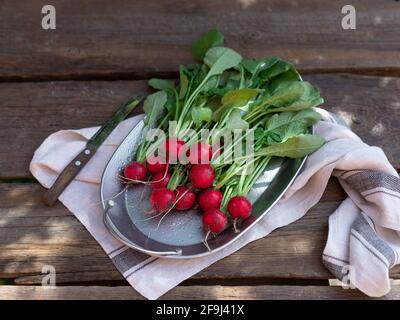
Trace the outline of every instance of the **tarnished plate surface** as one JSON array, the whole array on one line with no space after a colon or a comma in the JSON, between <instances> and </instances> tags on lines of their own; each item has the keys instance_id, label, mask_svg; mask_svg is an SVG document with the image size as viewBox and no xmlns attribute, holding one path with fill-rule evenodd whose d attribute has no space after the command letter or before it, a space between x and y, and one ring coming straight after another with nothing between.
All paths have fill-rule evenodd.
<instances>
[{"instance_id":1,"label":"tarnished plate surface","mask_svg":"<svg viewBox=\"0 0 400 320\"><path fill-rule=\"evenodd\" d=\"M115 152L107 165L103 174L101 185L101 197L104 210L104 224L115 237L128 246L150 255L179 259L199 257L204 256L221 249L236 240L246 232L271 209L276 202L280 199L299 173L306 159L291 159L273 158L261 177L257 181L248 197L253 204L253 213L240 227L241 233L235 233L233 228L229 228L213 239L208 239L209 251L203 242L206 233L202 230L201 213L197 210L191 210L186 212L172 211L166 216L162 215L155 217L149 214L147 205L149 196L149 188L141 186L130 187L124 190L124 186L118 176L124 167L131 159L132 154L139 144L144 124L142 120L128 135Z\"/></svg>"}]
</instances>

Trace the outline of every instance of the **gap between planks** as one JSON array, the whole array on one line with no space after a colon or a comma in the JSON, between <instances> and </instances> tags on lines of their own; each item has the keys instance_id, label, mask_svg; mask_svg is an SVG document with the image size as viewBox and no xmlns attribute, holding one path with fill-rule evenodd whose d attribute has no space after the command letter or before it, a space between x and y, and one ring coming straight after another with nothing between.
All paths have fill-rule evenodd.
<instances>
[{"instance_id":1,"label":"gap between planks","mask_svg":"<svg viewBox=\"0 0 400 320\"><path fill-rule=\"evenodd\" d=\"M155 77L165 79L177 79L180 74L176 71L166 71L164 72L122 72L100 73L86 73L82 74L74 73L50 74L29 75L19 76L21 75L7 76L2 76L0 73L0 83L42 82L73 81L131 81L148 80ZM332 74L341 74L367 76L388 77L400 77L400 67L396 67L350 68L317 68L307 68L309 69L297 68L301 75Z\"/></svg>"}]
</instances>

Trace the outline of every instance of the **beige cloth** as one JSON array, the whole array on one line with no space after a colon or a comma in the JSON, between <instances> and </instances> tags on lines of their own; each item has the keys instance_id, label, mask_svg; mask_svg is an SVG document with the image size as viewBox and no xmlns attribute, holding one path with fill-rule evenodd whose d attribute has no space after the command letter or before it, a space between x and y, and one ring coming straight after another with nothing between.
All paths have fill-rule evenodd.
<instances>
[{"instance_id":1,"label":"beige cloth","mask_svg":"<svg viewBox=\"0 0 400 320\"><path fill-rule=\"evenodd\" d=\"M322 121L315 126L315 132L327 139L328 143L309 157L304 169L279 203L258 223L235 242L220 251L206 257L187 260L172 260L150 257L128 248L112 237L102 223L102 210L100 205L99 188L102 173L107 162L119 144L142 117L138 116L124 121L113 132L90 161L62 194L59 199L79 220L100 244L130 284L144 296L150 299L156 299L184 280L215 262L234 252L250 242L265 236L275 229L291 223L302 217L307 211L319 201L331 175L336 175L349 196L339 208L329 218L329 237L323 255L323 261L327 268L337 277L346 281L350 279L355 286L370 296L380 296L386 294L390 289L388 270L394 265L399 263L400 241L399 233L400 227L400 184L396 170L391 166L381 149L364 144L355 134L343 126ZM98 128L87 128L79 130L63 130L50 135L35 152L30 167L31 172L44 187L50 187L63 169L84 147L88 139L96 132Z\"/></svg>"}]
</instances>

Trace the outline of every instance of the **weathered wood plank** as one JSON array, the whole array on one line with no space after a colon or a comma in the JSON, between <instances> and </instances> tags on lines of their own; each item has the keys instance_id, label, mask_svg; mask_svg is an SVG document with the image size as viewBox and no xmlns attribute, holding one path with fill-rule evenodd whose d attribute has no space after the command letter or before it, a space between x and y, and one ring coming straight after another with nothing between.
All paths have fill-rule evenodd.
<instances>
[{"instance_id":1,"label":"weathered wood plank","mask_svg":"<svg viewBox=\"0 0 400 320\"><path fill-rule=\"evenodd\" d=\"M42 276L41 272L43 265L53 265L56 269L58 282L100 281L119 280L123 279L99 246L79 222L60 204L51 209L43 206L40 198L42 189L39 185L25 184L0 184L0 278L15 278L16 283L23 284L41 283ZM230 256L216 263L194 276L195 279L238 278L288 278L311 279L328 279L333 277L322 265L321 256L326 239L327 225L327 218L345 196L341 191L336 180L332 179L321 202L304 217L295 223L275 231L269 236L252 243ZM399 278L400 267L392 270L392 278Z\"/></svg>"},{"instance_id":2,"label":"weathered wood plank","mask_svg":"<svg viewBox=\"0 0 400 320\"><path fill-rule=\"evenodd\" d=\"M344 0L318 2L311 0L298 1L286 0L254 1L243 0L193 1L166 1L90 0L78 6L71 1L59 0L51 1L57 11L57 30L43 30L41 26L43 1L35 0L27 2L8 1L2 4L0 14L0 76L4 79L35 79L99 77L114 79L125 77L141 77L151 74L175 74L179 64L193 62L189 50L194 40L211 27L216 25L226 36L227 44L247 56L258 57L269 55L277 55L294 62L304 71L345 71L400 74L400 40L398 36L400 21L398 17L399 3L395 1L382 1L378 4L372 0L352 0L357 12L357 30L343 30L341 23L343 16L340 9L349 2Z\"/></svg>"},{"instance_id":3,"label":"weathered wood plank","mask_svg":"<svg viewBox=\"0 0 400 320\"><path fill-rule=\"evenodd\" d=\"M145 81L75 82L5 83L0 84L0 126L2 130L0 137L0 177L23 177L30 176L28 169L34 150L39 146L43 139L51 133L61 129L76 128L99 125L108 119L120 103L132 96L149 92ZM383 147L390 160L396 167L400 169L400 145L397 138L400 134L400 78L336 75L309 75L304 77L319 87L326 100L325 107L343 115L351 126L353 130L369 143Z\"/></svg>"},{"instance_id":4,"label":"weathered wood plank","mask_svg":"<svg viewBox=\"0 0 400 320\"><path fill-rule=\"evenodd\" d=\"M297 300L315 300L354 299L359 300L372 299L357 290L345 289L340 287L318 286L282 286L262 285L260 286L179 286L173 289L162 297L162 299L171 300L201 300L206 299L233 300L237 299L248 300L260 299L265 300L280 300L284 299ZM135 300L144 298L130 287L126 286L109 287L101 286L60 286L55 289L47 289L40 286L0 286L0 300L55 300L59 299L68 300ZM400 299L400 286L393 286L391 292L384 297L380 298L386 300L396 300Z\"/></svg>"},{"instance_id":5,"label":"weathered wood plank","mask_svg":"<svg viewBox=\"0 0 400 320\"><path fill-rule=\"evenodd\" d=\"M0 106L0 126L3 126L0 138L0 177L30 176L28 169L34 150L40 145L41 141L51 133L62 129L87 127L100 125L110 118L120 104L135 95L148 93L146 81L116 81L114 82L49 82L27 83L4 83L0 84ZM141 113L140 109L136 109L132 114Z\"/></svg>"},{"instance_id":6,"label":"weathered wood plank","mask_svg":"<svg viewBox=\"0 0 400 320\"><path fill-rule=\"evenodd\" d=\"M319 87L326 102L323 107L328 110L337 113L342 116L351 129L363 139L368 144L381 147L385 152L391 163L398 169L400 168L400 78L378 77L354 77L349 75L333 76L327 76L318 75L314 76L306 76L305 79L314 83Z\"/></svg>"},{"instance_id":7,"label":"weathered wood plank","mask_svg":"<svg viewBox=\"0 0 400 320\"><path fill-rule=\"evenodd\" d=\"M42 189L39 185L21 184L0 184L0 230L0 277L16 277L18 283L40 283L42 278L41 269L44 264L54 265L57 272L57 281L61 282L123 279L103 251L79 222L60 204L56 205L54 209L46 208L41 203L41 195ZM325 235L327 211L333 211L337 203L337 199L342 196L337 191L337 186L330 186L331 191L326 200L317 210L322 211L320 220L316 215L311 213L301 226L301 232L294 225L276 232L266 239L252 243L240 252L221 261L200 273L196 278L235 278L244 276L255 277L263 277L269 275L273 277L299 277L326 278L330 275L322 266L320 262ZM243 261L253 261L244 268L234 268L239 264L243 265Z\"/></svg>"}]
</instances>

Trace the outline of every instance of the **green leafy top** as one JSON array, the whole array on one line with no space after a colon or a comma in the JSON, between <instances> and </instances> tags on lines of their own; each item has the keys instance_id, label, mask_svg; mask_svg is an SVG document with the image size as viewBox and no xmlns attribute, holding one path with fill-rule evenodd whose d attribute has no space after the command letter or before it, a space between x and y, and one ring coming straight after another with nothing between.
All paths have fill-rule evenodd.
<instances>
[{"instance_id":1,"label":"green leafy top","mask_svg":"<svg viewBox=\"0 0 400 320\"><path fill-rule=\"evenodd\" d=\"M281 143L268 146L259 150L256 154L256 156L275 156L279 157L300 158L312 153L323 145L325 144L325 140L321 137L309 134L305 134L303 135L299 135L292 137Z\"/></svg>"},{"instance_id":2,"label":"green leafy top","mask_svg":"<svg viewBox=\"0 0 400 320\"><path fill-rule=\"evenodd\" d=\"M204 57L207 51L211 48L217 46L222 46L224 43L224 37L216 28L212 28L193 44L192 49L192 53L195 58L201 61Z\"/></svg>"},{"instance_id":3,"label":"green leafy top","mask_svg":"<svg viewBox=\"0 0 400 320\"><path fill-rule=\"evenodd\" d=\"M158 91L148 96L144 103L146 128L157 126L165 132L172 135L181 136L189 146L200 139L200 129L204 128L214 133L239 129L246 130L246 134L254 133L254 153L240 157L229 164L214 162L232 154L231 146L246 151L246 141L242 138L238 138L224 144L216 158L211 160L216 172L215 186L224 191L223 209L226 204L226 199L237 194L246 195L268 164L270 158L275 156L297 158L311 153L323 145L324 139L310 134L310 126L320 120L320 116L313 108L323 103L319 90L308 82L302 80L294 65L277 57L269 57L258 59L243 59L241 55L232 49L223 46L224 37L215 27L202 36L192 47L192 53L199 63L179 67L179 82L154 78L149 81L149 85ZM177 185L187 178L184 167L179 165L171 169L173 185ZM136 157L137 161L145 161L147 151L154 147L155 143L145 141L140 144ZM249 165L255 165L248 176L239 176L238 173L249 169ZM170 119L178 121L172 133L169 126ZM190 137L183 137L188 128L195 133ZM209 137L207 143L214 144Z\"/></svg>"},{"instance_id":4,"label":"green leafy top","mask_svg":"<svg viewBox=\"0 0 400 320\"><path fill-rule=\"evenodd\" d=\"M212 76L221 74L225 70L235 67L241 62L242 58L238 53L233 50L229 48L223 47L214 47L209 49L206 54L204 58L204 63L210 67L209 73L207 75L208 78Z\"/></svg>"},{"instance_id":5,"label":"green leafy top","mask_svg":"<svg viewBox=\"0 0 400 320\"><path fill-rule=\"evenodd\" d=\"M299 112L287 112L277 113L268 119L264 128L258 127L256 131L257 145L259 147L263 145L270 145L280 143L294 136L304 134L308 132L308 128L315 123L320 120L321 117L319 113L311 109L307 109Z\"/></svg>"},{"instance_id":6,"label":"green leafy top","mask_svg":"<svg viewBox=\"0 0 400 320\"><path fill-rule=\"evenodd\" d=\"M170 80L154 78L153 78L148 81L149 86L153 87L154 89L161 90L170 90L175 88L175 86L174 81Z\"/></svg>"},{"instance_id":7,"label":"green leafy top","mask_svg":"<svg viewBox=\"0 0 400 320\"><path fill-rule=\"evenodd\" d=\"M144 120L145 124L149 126L149 127L153 127L161 118L164 112L164 107L167 101L167 94L163 91L159 91L149 95L144 102L143 108L144 112L146 115Z\"/></svg>"}]
</instances>

